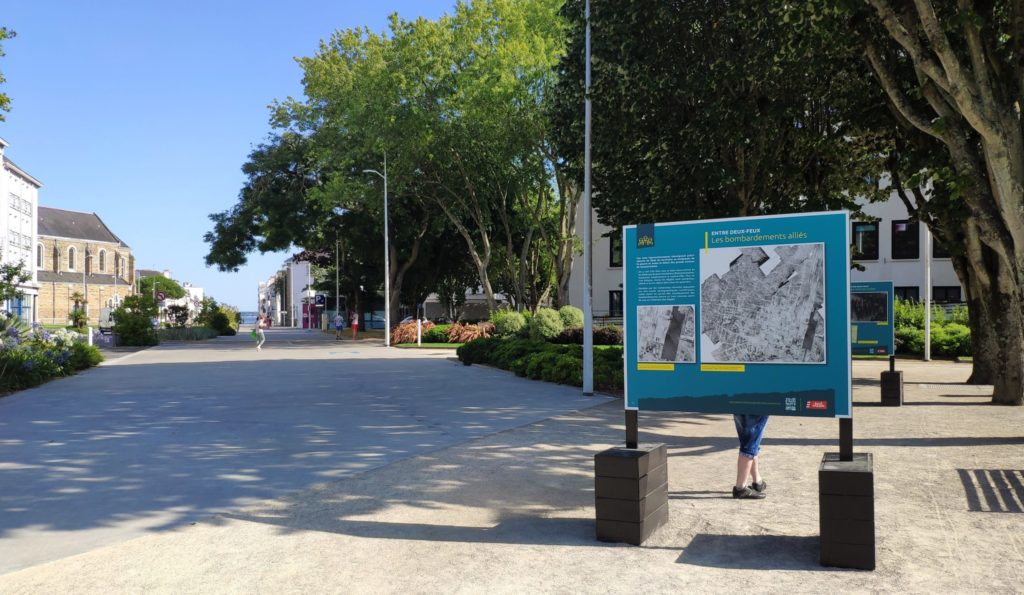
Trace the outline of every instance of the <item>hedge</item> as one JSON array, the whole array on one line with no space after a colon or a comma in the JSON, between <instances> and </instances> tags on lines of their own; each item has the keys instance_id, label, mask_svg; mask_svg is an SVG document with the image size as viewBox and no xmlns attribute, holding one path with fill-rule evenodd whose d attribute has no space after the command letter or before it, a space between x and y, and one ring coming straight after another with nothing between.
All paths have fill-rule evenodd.
<instances>
[{"instance_id":1,"label":"hedge","mask_svg":"<svg viewBox=\"0 0 1024 595\"><path fill-rule=\"evenodd\" d=\"M537 340L493 337L472 341L457 349L457 355L464 364L485 364L512 371L519 376L563 384L582 386L583 349L578 345L560 345ZM594 351L594 382L596 388L608 390L623 389L623 374L622 347L612 346Z\"/></svg>"}]
</instances>

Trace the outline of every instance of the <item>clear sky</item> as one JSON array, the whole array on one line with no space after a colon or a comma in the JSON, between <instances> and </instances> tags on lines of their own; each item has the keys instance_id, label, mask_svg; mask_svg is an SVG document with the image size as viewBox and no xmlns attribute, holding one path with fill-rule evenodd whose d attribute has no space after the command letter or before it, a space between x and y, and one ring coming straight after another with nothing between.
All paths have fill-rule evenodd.
<instances>
[{"instance_id":1,"label":"clear sky","mask_svg":"<svg viewBox=\"0 0 1024 595\"><path fill-rule=\"evenodd\" d=\"M293 58L314 54L320 41L339 29L362 26L383 32L389 15L437 17L449 11L455 0L293 0L287 2L260 0L183 0L176 2L137 0L2 0L0 25L16 31L18 37L5 41L0 70L8 80L2 88L12 99L12 110L0 124L0 136L10 143L6 156L43 183L39 201L45 206L97 213L134 251L138 268L170 269L174 278L205 288L207 295L245 310L255 310L257 283L274 273L289 253L251 254L249 264L237 273L222 273L203 264L207 246L201 237L211 226L206 215L232 207L244 179L240 169L252 147L270 133L267 105L275 99L301 95L301 72Z\"/></svg>"}]
</instances>

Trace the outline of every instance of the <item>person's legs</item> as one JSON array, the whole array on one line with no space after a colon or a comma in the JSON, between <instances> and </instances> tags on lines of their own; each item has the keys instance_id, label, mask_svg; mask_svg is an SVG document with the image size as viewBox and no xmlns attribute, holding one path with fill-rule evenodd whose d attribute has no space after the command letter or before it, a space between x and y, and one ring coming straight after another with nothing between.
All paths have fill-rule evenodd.
<instances>
[{"instance_id":1,"label":"person's legs","mask_svg":"<svg viewBox=\"0 0 1024 595\"><path fill-rule=\"evenodd\" d=\"M759 472L758 457L752 458L752 464L750 470L750 477L753 483L760 484L762 480L761 476Z\"/></svg>"},{"instance_id":2,"label":"person's legs","mask_svg":"<svg viewBox=\"0 0 1024 595\"><path fill-rule=\"evenodd\" d=\"M751 470L755 463L756 459L750 458L743 453L739 453L737 461L737 473L735 486L737 489L741 489L747 486L747 481L751 473Z\"/></svg>"}]
</instances>

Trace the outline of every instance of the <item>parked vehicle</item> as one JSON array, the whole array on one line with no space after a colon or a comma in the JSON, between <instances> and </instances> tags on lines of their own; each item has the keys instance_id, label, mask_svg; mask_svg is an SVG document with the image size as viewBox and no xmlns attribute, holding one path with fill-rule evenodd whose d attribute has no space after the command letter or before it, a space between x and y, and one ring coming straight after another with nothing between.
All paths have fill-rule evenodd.
<instances>
[{"instance_id":1,"label":"parked vehicle","mask_svg":"<svg viewBox=\"0 0 1024 595\"><path fill-rule=\"evenodd\" d=\"M99 322L98 326L101 333L106 334L113 332L114 323L113 314L114 308L101 308L99 316Z\"/></svg>"}]
</instances>

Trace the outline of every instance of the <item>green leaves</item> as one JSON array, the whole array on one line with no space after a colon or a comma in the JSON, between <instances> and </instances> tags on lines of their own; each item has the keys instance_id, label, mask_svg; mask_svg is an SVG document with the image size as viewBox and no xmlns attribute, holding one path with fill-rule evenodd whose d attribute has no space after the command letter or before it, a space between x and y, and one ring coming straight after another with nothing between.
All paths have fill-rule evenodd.
<instances>
[{"instance_id":1,"label":"green leaves","mask_svg":"<svg viewBox=\"0 0 1024 595\"><path fill-rule=\"evenodd\" d=\"M5 93L0 92L0 122L5 121L4 112L10 111L10 97ZM0 42L17 36L15 32L5 27L0 27ZM1 70L0 73L0 84L4 83L6 80ZM0 58L5 55L2 44L0 43Z\"/></svg>"}]
</instances>

